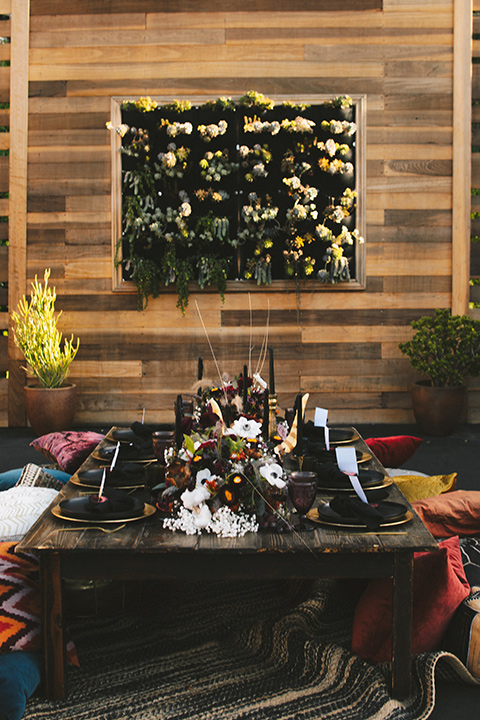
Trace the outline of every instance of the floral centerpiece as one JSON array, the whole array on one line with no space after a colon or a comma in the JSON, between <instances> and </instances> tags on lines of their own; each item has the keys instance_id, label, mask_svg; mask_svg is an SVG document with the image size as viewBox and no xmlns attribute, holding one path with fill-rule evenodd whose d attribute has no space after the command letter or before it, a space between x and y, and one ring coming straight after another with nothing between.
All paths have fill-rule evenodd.
<instances>
[{"instance_id":1,"label":"floral centerpiece","mask_svg":"<svg viewBox=\"0 0 480 720\"><path fill-rule=\"evenodd\" d=\"M202 390L195 396L196 406L191 417L181 419L181 441L166 453L165 488L156 505L164 514L164 527L190 534L205 532L214 533L223 537L238 536L272 527L279 532L291 530L287 517L287 489L286 476L280 456L275 449L288 433L287 423L278 421L276 436L269 438L269 416L268 391L263 380L256 374L253 379L240 375L235 381L224 383L222 387Z\"/></svg>"}]
</instances>

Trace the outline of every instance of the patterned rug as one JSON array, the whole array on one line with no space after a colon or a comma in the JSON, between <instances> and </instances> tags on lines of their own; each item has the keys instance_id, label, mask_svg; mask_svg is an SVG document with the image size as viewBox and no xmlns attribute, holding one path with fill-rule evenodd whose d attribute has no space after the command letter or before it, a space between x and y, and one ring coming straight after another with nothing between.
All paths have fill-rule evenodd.
<instances>
[{"instance_id":1,"label":"patterned rug","mask_svg":"<svg viewBox=\"0 0 480 720\"><path fill-rule=\"evenodd\" d=\"M454 656L443 653L419 655L414 660L414 695L404 703L389 697L389 669L367 664L349 652L352 613L358 596L346 582L325 581L296 583L279 581L267 583L146 584L131 608L115 616L71 622L69 631L77 647L81 667L68 669L69 694L66 700L51 703L34 696L27 704L24 720L219 720L423 720L431 714L435 696L435 678L440 673L444 678L467 682L474 680Z\"/></svg>"}]
</instances>

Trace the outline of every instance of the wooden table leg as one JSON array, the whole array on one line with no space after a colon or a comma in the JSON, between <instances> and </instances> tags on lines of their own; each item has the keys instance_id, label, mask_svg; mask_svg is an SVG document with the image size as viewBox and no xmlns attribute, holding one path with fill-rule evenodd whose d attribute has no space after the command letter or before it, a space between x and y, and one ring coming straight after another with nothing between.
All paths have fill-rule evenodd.
<instances>
[{"instance_id":1,"label":"wooden table leg","mask_svg":"<svg viewBox=\"0 0 480 720\"><path fill-rule=\"evenodd\" d=\"M65 697L66 685L64 632L63 623L63 612L61 566L60 556L56 553L40 553L40 575L42 606L42 628L44 651L44 693L47 699L61 699Z\"/></svg>"},{"instance_id":2,"label":"wooden table leg","mask_svg":"<svg viewBox=\"0 0 480 720\"><path fill-rule=\"evenodd\" d=\"M413 552L395 554L393 582L392 655L392 696L400 700L408 698L412 691L411 665L412 655L412 628L413 606Z\"/></svg>"}]
</instances>

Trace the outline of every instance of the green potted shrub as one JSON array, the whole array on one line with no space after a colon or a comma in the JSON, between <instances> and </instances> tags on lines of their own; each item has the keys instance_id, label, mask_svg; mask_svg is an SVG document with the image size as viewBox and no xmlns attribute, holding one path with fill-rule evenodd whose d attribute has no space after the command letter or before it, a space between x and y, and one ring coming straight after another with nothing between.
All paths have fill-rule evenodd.
<instances>
[{"instance_id":1,"label":"green potted shrub","mask_svg":"<svg viewBox=\"0 0 480 720\"><path fill-rule=\"evenodd\" d=\"M57 326L61 313L55 313L56 289L49 286L50 268L44 272L44 285L35 276L29 302L25 295L19 302L16 310L11 313L12 330L15 343L24 355L27 372L33 376L37 382L25 387L25 400L27 416L34 431L39 435L58 430L68 429L73 421L76 401L76 385L66 382L70 367L79 349L79 340L74 344L73 336L69 339L64 339Z\"/></svg>"},{"instance_id":2,"label":"green potted shrub","mask_svg":"<svg viewBox=\"0 0 480 720\"><path fill-rule=\"evenodd\" d=\"M434 316L424 316L411 322L411 326L416 331L411 340L399 344L400 351L408 357L413 368L428 377L413 383L411 390L414 415L421 430L429 435L447 435L453 432L462 416L466 397L466 378L480 376L480 322L463 315L452 315L450 309L436 309Z\"/></svg>"}]
</instances>

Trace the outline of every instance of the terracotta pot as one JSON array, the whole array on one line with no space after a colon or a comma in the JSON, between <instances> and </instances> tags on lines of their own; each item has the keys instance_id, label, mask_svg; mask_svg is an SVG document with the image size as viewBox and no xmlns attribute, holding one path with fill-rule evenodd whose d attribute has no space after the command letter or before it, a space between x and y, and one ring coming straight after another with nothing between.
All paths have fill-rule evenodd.
<instances>
[{"instance_id":1,"label":"terracotta pot","mask_svg":"<svg viewBox=\"0 0 480 720\"><path fill-rule=\"evenodd\" d=\"M75 384L67 384L58 388L46 388L37 385L25 386L24 391L25 403L28 420L35 433L39 436L57 431L68 430L71 426L75 414L77 389Z\"/></svg>"},{"instance_id":2,"label":"terracotta pot","mask_svg":"<svg viewBox=\"0 0 480 720\"><path fill-rule=\"evenodd\" d=\"M432 386L431 381L418 381L411 386L412 406L416 421L421 431L425 434L435 436L444 436L452 434L460 422L465 408L467 389L465 385L458 386L436 387Z\"/></svg>"}]
</instances>

